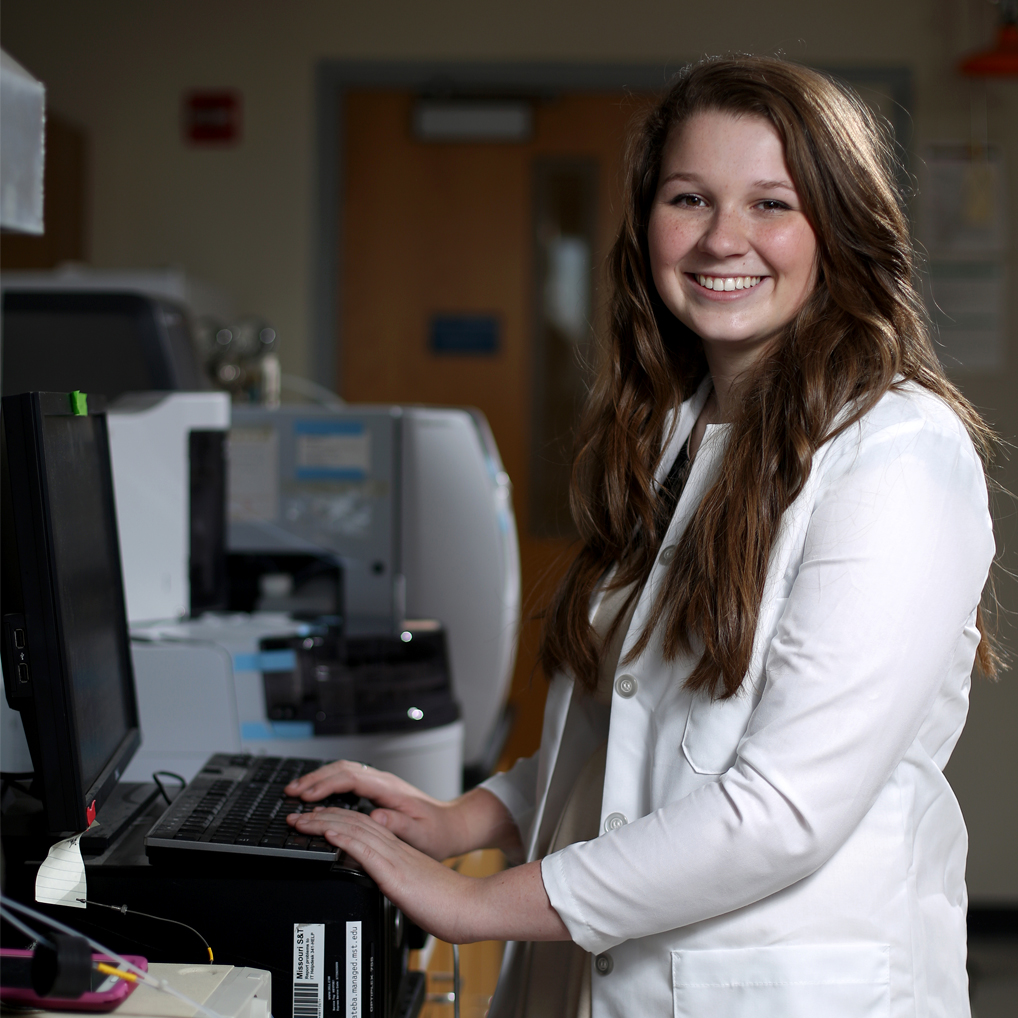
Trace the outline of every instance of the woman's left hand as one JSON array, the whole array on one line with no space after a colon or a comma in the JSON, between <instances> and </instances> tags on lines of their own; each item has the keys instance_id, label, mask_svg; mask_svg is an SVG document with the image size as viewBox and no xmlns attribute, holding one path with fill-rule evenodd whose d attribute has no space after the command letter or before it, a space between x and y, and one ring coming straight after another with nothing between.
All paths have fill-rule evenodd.
<instances>
[{"instance_id":1,"label":"woman's left hand","mask_svg":"<svg viewBox=\"0 0 1018 1018\"><path fill-rule=\"evenodd\" d=\"M310 813L292 814L287 819L301 835L320 836L350 856L375 880L382 892L414 922L438 938L451 943L466 943L482 940L569 940L569 932L549 902L538 861L511 869L490 877L476 878L461 875L400 840L382 824L356 811L323 807Z\"/></svg>"}]
</instances>

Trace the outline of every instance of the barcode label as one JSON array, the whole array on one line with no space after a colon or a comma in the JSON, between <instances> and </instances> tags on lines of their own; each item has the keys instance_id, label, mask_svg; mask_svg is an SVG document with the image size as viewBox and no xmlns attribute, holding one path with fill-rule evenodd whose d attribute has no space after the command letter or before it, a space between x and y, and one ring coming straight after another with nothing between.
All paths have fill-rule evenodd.
<instances>
[{"instance_id":1,"label":"barcode label","mask_svg":"<svg viewBox=\"0 0 1018 1018\"><path fill-rule=\"evenodd\" d=\"M347 921L346 926L346 1018L362 1018L362 921Z\"/></svg>"},{"instance_id":2,"label":"barcode label","mask_svg":"<svg viewBox=\"0 0 1018 1018\"><path fill-rule=\"evenodd\" d=\"M322 1009L320 988L318 984L312 984L295 983L293 989L293 1018L319 1018L322 1014Z\"/></svg>"},{"instance_id":3,"label":"barcode label","mask_svg":"<svg viewBox=\"0 0 1018 1018\"><path fill-rule=\"evenodd\" d=\"M323 992L325 957L325 924L294 924L293 987L293 1018L323 1018Z\"/></svg>"}]
</instances>

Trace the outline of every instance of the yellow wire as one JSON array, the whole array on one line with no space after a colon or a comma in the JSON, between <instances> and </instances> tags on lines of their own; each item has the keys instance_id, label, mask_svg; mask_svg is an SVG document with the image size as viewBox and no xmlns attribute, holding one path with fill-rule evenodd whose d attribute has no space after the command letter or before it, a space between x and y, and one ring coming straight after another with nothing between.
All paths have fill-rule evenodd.
<instances>
[{"instance_id":1,"label":"yellow wire","mask_svg":"<svg viewBox=\"0 0 1018 1018\"><path fill-rule=\"evenodd\" d=\"M207 945L207 947L209 958L210 963L214 963L214 959L213 954L211 947Z\"/></svg>"},{"instance_id":2,"label":"yellow wire","mask_svg":"<svg viewBox=\"0 0 1018 1018\"><path fill-rule=\"evenodd\" d=\"M138 982L138 976L130 972L122 970L103 962L98 962L95 969L104 974L114 976L126 981L133 983Z\"/></svg>"}]
</instances>

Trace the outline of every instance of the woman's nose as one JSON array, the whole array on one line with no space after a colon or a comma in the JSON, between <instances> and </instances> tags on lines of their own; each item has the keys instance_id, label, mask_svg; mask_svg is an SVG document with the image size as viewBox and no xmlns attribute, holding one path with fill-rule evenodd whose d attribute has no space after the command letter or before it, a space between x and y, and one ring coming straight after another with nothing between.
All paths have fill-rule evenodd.
<instances>
[{"instance_id":1,"label":"woman's nose","mask_svg":"<svg viewBox=\"0 0 1018 1018\"><path fill-rule=\"evenodd\" d=\"M714 257L728 257L745 253L748 247L748 238L738 215L734 212L717 208L699 242L700 250Z\"/></svg>"}]
</instances>

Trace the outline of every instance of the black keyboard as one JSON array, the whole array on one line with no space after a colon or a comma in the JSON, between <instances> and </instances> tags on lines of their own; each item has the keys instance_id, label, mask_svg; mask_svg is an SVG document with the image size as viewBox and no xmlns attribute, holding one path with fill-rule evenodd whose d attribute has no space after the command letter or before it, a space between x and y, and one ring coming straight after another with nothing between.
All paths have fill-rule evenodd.
<instances>
[{"instance_id":1,"label":"black keyboard","mask_svg":"<svg viewBox=\"0 0 1018 1018\"><path fill-rule=\"evenodd\" d=\"M324 761L262 756L216 754L176 798L149 832L145 840L146 850L151 855L163 853L167 850L219 852L326 861L334 860L338 851L323 838L300 835L286 822L287 814L310 811L317 806L336 806L368 813L374 808L372 803L351 793L334 795L312 804L285 795L285 788L293 780L321 766Z\"/></svg>"}]
</instances>

